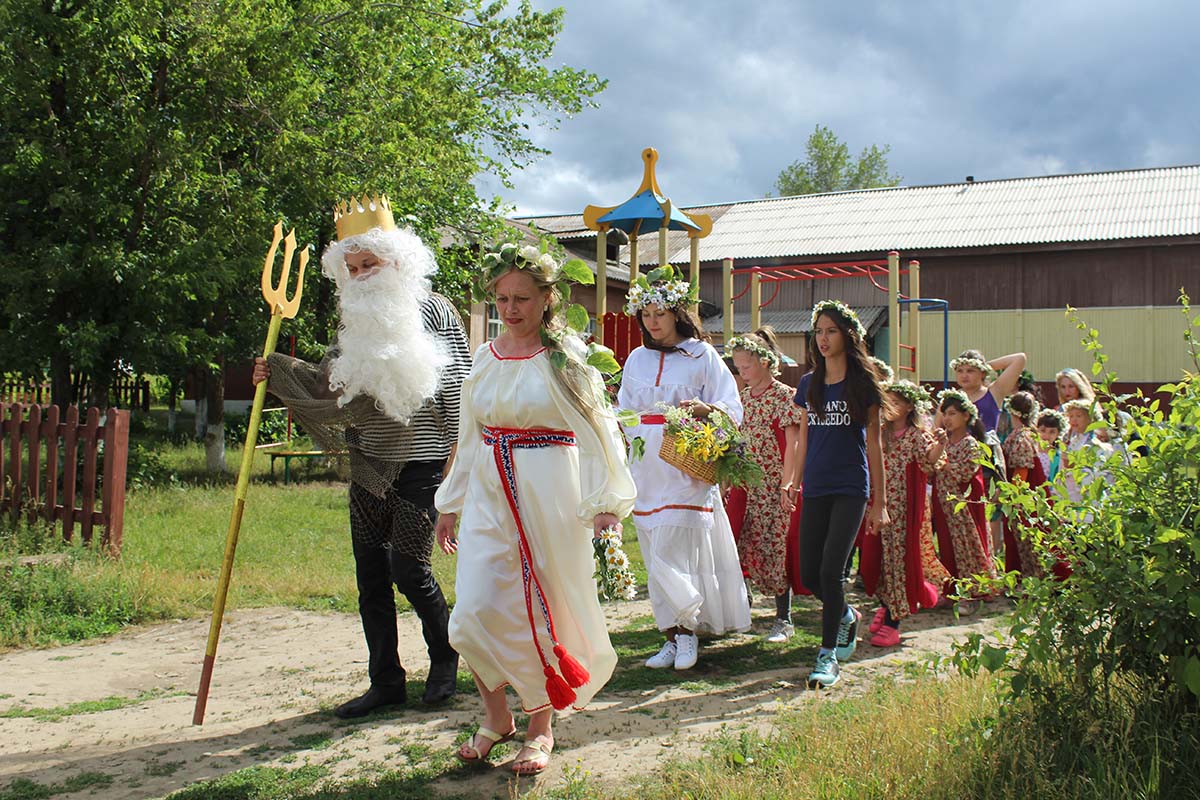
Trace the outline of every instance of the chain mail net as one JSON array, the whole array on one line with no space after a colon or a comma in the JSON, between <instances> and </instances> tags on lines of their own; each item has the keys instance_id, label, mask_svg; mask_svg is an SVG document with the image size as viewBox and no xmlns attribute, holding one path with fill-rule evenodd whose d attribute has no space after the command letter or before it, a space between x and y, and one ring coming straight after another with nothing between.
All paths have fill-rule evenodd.
<instances>
[{"instance_id":1,"label":"chain mail net","mask_svg":"<svg viewBox=\"0 0 1200 800\"><path fill-rule=\"evenodd\" d=\"M337 405L337 396L328 387L328 358L317 365L276 353L267 357L270 369L269 390L289 407L296 419L318 446L328 452L349 452L351 482L367 491L361 493L351 492L350 510L352 535L363 545L388 548L424 561L429 561L432 545L433 525L427 512L397 494L393 484L409 458L412 444L412 429L380 412L369 397L359 396L342 408Z\"/></svg>"}]
</instances>

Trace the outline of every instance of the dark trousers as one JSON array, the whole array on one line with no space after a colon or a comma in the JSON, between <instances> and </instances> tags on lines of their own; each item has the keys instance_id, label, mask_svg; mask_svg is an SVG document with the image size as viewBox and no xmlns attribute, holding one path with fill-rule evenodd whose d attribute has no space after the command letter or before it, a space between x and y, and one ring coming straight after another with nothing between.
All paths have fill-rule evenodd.
<instances>
[{"instance_id":1,"label":"dark trousers","mask_svg":"<svg viewBox=\"0 0 1200 800\"><path fill-rule=\"evenodd\" d=\"M398 633L393 585L406 597L421 621L430 659L433 664L455 658L455 652L449 643L447 629L449 610L442 592L432 573L431 564L394 552L389 548L364 546L352 535L361 620L369 654L368 671L372 685L386 687L404 684L405 672L398 657ZM441 462L414 462L407 465L396 480L393 490L419 507L429 509L431 519L437 518L433 506L433 497L441 478ZM352 484L351 491L366 491Z\"/></svg>"},{"instance_id":2,"label":"dark trousers","mask_svg":"<svg viewBox=\"0 0 1200 800\"><path fill-rule=\"evenodd\" d=\"M843 571L854 544L867 504L867 498L841 495L804 497L801 514L799 552L801 580L804 586L822 601L822 647L833 649L836 645L838 628L845 611Z\"/></svg>"}]
</instances>

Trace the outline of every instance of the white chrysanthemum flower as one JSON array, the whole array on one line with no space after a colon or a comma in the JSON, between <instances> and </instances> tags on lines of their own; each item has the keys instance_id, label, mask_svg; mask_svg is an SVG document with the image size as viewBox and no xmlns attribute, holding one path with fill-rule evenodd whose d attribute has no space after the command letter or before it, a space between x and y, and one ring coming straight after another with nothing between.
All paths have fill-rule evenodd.
<instances>
[{"instance_id":1,"label":"white chrysanthemum flower","mask_svg":"<svg viewBox=\"0 0 1200 800\"><path fill-rule=\"evenodd\" d=\"M524 259L531 262L538 262L542 254L537 246L530 245L525 245L519 249L519 255Z\"/></svg>"}]
</instances>

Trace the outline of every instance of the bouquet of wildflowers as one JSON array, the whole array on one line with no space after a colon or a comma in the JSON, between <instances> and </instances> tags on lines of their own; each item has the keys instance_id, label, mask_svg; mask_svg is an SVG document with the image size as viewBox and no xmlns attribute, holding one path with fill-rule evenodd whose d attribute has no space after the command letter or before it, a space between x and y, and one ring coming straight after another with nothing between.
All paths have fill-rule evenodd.
<instances>
[{"instance_id":1,"label":"bouquet of wildflowers","mask_svg":"<svg viewBox=\"0 0 1200 800\"><path fill-rule=\"evenodd\" d=\"M722 410L714 408L705 419L696 418L689 410L660 403L666 421L665 432L674 438L674 446L677 454L713 466L716 482L724 485L749 487L759 485L764 478L762 468L749 457L745 441L732 418Z\"/></svg>"},{"instance_id":2,"label":"bouquet of wildflowers","mask_svg":"<svg viewBox=\"0 0 1200 800\"><path fill-rule=\"evenodd\" d=\"M622 547L622 528L618 526L611 526L604 529L593 540L595 552L597 588L601 600L633 600L636 596L636 581L630 568L628 558Z\"/></svg>"}]
</instances>

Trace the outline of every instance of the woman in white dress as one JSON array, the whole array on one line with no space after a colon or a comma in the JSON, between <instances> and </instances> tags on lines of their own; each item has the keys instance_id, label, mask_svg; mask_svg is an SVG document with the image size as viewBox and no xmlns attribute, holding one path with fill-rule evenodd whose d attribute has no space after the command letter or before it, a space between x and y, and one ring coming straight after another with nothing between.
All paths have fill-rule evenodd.
<instances>
[{"instance_id":1,"label":"woman in white dress","mask_svg":"<svg viewBox=\"0 0 1200 800\"><path fill-rule=\"evenodd\" d=\"M690 408L697 417L707 416L715 407L727 412L738 425L742 422L743 410L735 379L710 343L690 308L690 287L686 281L670 280L631 289L625 313L638 315L645 345L632 351L624 366L618 400L619 408L639 414L639 425L626 427L626 436L644 440L644 457L629 464L638 490L634 514L641 550L648 574L648 588L656 623L667 639L660 651L645 662L649 668L689 669L698 661L698 631L717 634L750 628L749 604L732 530L717 487L694 478L659 458L664 421L659 403Z\"/></svg>"},{"instance_id":2,"label":"woman in white dress","mask_svg":"<svg viewBox=\"0 0 1200 800\"><path fill-rule=\"evenodd\" d=\"M543 345L543 334L556 325L558 266L527 250L487 285L506 329L496 340L477 349L471 373L463 385L459 436L455 460L436 496L438 543L446 553L457 552L456 603L449 622L449 640L472 669L486 714L478 732L457 751L462 761L485 761L494 744L514 738L517 732L504 687L512 686L529 718L525 744L511 767L517 774L536 774L546 768L553 745L552 722L554 709L583 708L609 679L616 663L595 588L592 535L626 517L634 505L635 487L625 462L624 446L598 372L583 361L583 347L573 335L562 336L562 344Z\"/></svg>"}]
</instances>

